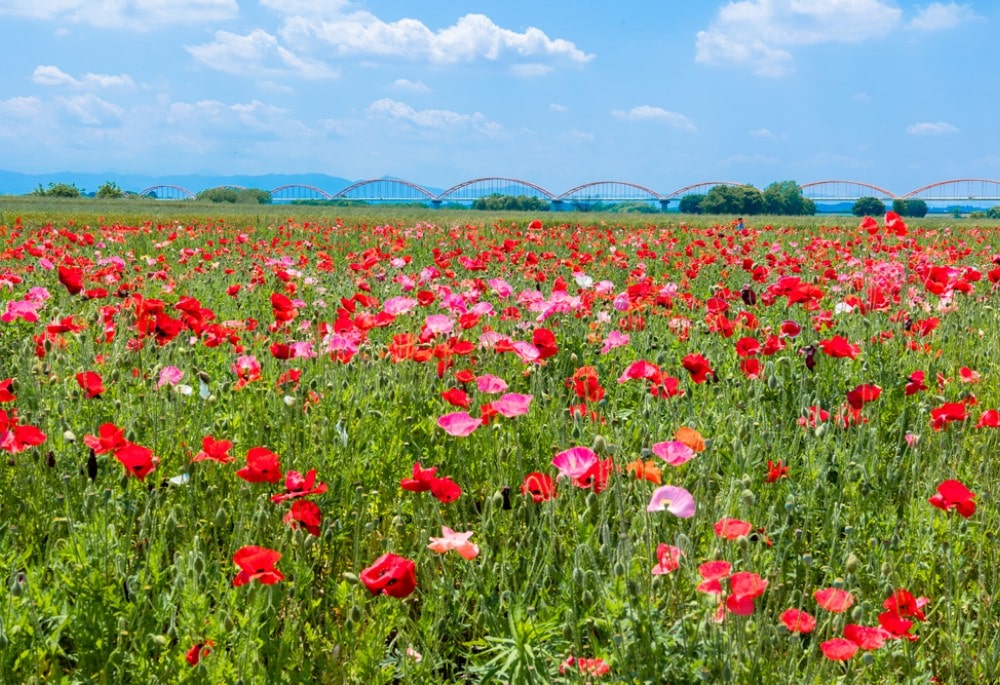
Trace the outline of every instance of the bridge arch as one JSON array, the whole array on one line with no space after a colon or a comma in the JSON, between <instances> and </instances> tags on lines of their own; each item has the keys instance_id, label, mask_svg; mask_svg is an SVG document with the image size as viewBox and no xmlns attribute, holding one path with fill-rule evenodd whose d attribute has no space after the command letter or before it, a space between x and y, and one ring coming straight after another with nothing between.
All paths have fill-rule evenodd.
<instances>
[{"instance_id":1,"label":"bridge arch","mask_svg":"<svg viewBox=\"0 0 1000 685\"><path fill-rule=\"evenodd\" d=\"M151 186L142 190L137 194L140 196L149 196L158 199L194 199L196 195L189 190L180 186L167 184L158 184L160 185Z\"/></svg>"},{"instance_id":2,"label":"bridge arch","mask_svg":"<svg viewBox=\"0 0 1000 685\"><path fill-rule=\"evenodd\" d=\"M435 198L438 202L446 200L475 200L492 194L511 195L524 195L537 197L541 196L548 200L556 199L554 194L538 185L523 180L506 177L483 177L465 181L446 190ZM517 190L526 190L529 192L514 192Z\"/></svg>"},{"instance_id":3,"label":"bridge arch","mask_svg":"<svg viewBox=\"0 0 1000 685\"><path fill-rule=\"evenodd\" d=\"M707 182L702 182L685 186L670 193L662 196L662 199L669 200L679 198L692 193L692 191L709 190L713 187L721 185L726 186L736 186L738 187L750 185L749 184L729 181L709 181Z\"/></svg>"},{"instance_id":4,"label":"bridge arch","mask_svg":"<svg viewBox=\"0 0 1000 685\"><path fill-rule=\"evenodd\" d=\"M883 200L892 200L898 197L895 193L879 186L860 181L844 180L823 180L802 184L800 187L804 196L813 200L838 200L843 201L856 200L866 196L873 196ZM817 188L827 192L817 193Z\"/></svg>"},{"instance_id":5,"label":"bridge arch","mask_svg":"<svg viewBox=\"0 0 1000 685\"><path fill-rule=\"evenodd\" d=\"M435 198L434 194L421 186L407 181L395 179L369 179L356 182L334 194L331 198L378 201L420 201L431 200Z\"/></svg>"},{"instance_id":6,"label":"bridge arch","mask_svg":"<svg viewBox=\"0 0 1000 685\"><path fill-rule=\"evenodd\" d=\"M330 193L314 186L302 184L287 184L275 188L270 191L271 200L318 199L330 200L334 198Z\"/></svg>"},{"instance_id":7,"label":"bridge arch","mask_svg":"<svg viewBox=\"0 0 1000 685\"><path fill-rule=\"evenodd\" d=\"M1000 180L967 178L963 179L953 179L937 182L920 187L902 196L903 199L920 199L934 201L1000 200Z\"/></svg>"},{"instance_id":8,"label":"bridge arch","mask_svg":"<svg viewBox=\"0 0 1000 685\"><path fill-rule=\"evenodd\" d=\"M648 187L633 183L621 181L598 181L582 184L568 190L554 198L557 201L577 199L590 199L594 197L609 201L658 200L662 199L661 195ZM589 197L581 194L591 189L596 190L595 194Z\"/></svg>"}]
</instances>

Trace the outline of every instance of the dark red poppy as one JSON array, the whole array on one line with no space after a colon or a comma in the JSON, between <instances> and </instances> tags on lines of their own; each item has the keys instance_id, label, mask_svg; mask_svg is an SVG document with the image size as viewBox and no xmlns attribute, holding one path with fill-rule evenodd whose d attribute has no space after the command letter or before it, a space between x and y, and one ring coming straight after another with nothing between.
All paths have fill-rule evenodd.
<instances>
[{"instance_id":1,"label":"dark red poppy","mask_svg":"<svg viewBox=\"0 0 1000 685\"><path fill-rule=\"evenodd\" d=\"M700 354L691 353L685 356L682 360L682 365L689 373L693 382L699 384L706 382L709 376L714 377L714 373L707 359Z\"/></svg>"},{"instance_id":2,"label":"dark red poppy","mask_svg":"<svg viewBox=\"0 0 1000 685\"><path fill-rule=\"evenodd\" d=\"M60 266L58 268L58 278L60 283L65 286L68 292L72 295L79 294L83 289L83 270L79 268Z\"/></svg>"},{"instance_id":3,"label":"dark red poppy","mask_svg":"<svg viewBox=\"0 0 1000 685\"><path fill-rule=\"evenodd\" d=\"M370 566L361 572L360 578L370 592L375 595L383 594L398 598L405 598L413 592L416 586L415 565L413 561L391 553L386 553L381 556Z\"/></svg>"},{"instance_id":4,"label":"dark red poppy","mask_svg":"<svg viewBox=\"0 0 1000 685\"><path fill-rule=\"evenodd\" d=\"M12 402L16 400L16 396L14 393L14 381L11 377L6 379L0 380L0 403Z\"/></svg>"},{"instance_id":5,"label":"dark red poppy","mask_svg":"<svg viewBox=\"0 0 1000 685\"><path fill-rule=\"evenodd\" d=\"M304 476L297 471L292 470L288 471L285 481L285 493L272 495L271 500L274 503L279 503L283 501L305 497L312 495L325 493L327 490L327 485L323 483L316 484L316 469L311 469Z\"/></svg>"},{"instance_id":6,"label":"dark red poppy","mask_svg":"<svg viewBox=\"0 0 1000 685\"><path fill-rule=\"evenodd\" d=\"M284 579L284 575L274 566L282 556L280 552L259 546L244 546L234 554L233 561L241 570L233 580L231 585L238 587L246 584L255 579L266 585L274 584Z\"/></svg>"},{"instance_id":7,"label":"dark red poppy","mask_svg":"<svg viewBox=\"0 0 1000 685\"><path fill-rule=\"evenodd\" d=\"M555 356L558 352L558 347L555 336L551 331L545 328L538 328L533 331L532 338L532 343L538 351L540 360L544 360Z\"/></svg>"},{"instance_id":8,"label":"dark red poppy","mask_svg":"<svg viewBox=\"0 0 1000 685\"><path fill-rule=\"evenodd\" d=\"M186 661L192 666L197 666L201 659L209 655L215 643L211 640L207 640L195 644L186 652L185 657Z\"/></svg>"}]
</instances>

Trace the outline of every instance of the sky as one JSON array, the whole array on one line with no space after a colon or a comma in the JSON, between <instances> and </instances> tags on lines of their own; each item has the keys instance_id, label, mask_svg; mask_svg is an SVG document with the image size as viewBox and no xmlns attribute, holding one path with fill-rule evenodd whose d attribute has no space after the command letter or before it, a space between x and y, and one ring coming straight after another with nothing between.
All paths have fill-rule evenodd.
<instances>
[{"instance_id":1,"label":"sky","mask_svg":"<svg viewBox=\"0 0 1000 685\"><path fill-rule=\"evenodd\" d=\"M903 194L925 184L956 178L1000 179L996 37L1000 32L1000 1L914 3L897 0L577 1L329 0L0 0L0 42L6 46L0 85L0 169L35 174L65 171L154 175L324 173L352 180L389 176L440 189L480 176L523 178L558 194L579 184L609 180L636 183L662 193L710 180L749 183L761 188L775 181L856 180Z\"/></svg>"}]
</instances>

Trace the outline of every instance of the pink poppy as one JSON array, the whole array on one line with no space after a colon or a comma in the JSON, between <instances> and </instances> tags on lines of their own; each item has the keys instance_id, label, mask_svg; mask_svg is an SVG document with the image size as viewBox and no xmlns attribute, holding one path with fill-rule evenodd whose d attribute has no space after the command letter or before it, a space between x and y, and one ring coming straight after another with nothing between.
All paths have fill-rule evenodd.
<instances>
[{"instance_id":1,"label":"pink poppy","mask_svg":"<svg viewBox=\"0 0 1000 685\"><path fill-rule=\"evenodd\" d=\"M653 512L666 510L681 518L690 518L695 514L696 508L695 500L689 491L678 486L666 485L656 489L647 508L648 512Z\"/></svg>"},{"instance_id":2,"label":"pink poppy","mask_svg":"<svg viewBox=\"0 0 1000 685\"><path fill-rule=\"evenodd\" d=\"M455 412L440 417L436 424L443 429L450 435L458 437L465 437L469 435L482 425L482 420L478 418L474 418L467 412Z\"/></svg>"},{"instance_id":3,"label":"pink poppy","mask_svg":"<svg viewBox=\"0 0 1000 685\"><path fill-rule=\"evenodd\" d=\"M689 446L682 442L676 441L667 441L653 444L650 448L654 454L662 459L671 466L679 466L694 458L696 454Z\"/></svg>"},{"instance_id":4,"label":"pink poppy","mask_svg":"<svg viewBox=\"0 0 1000 685\"><path fill-rule=\"evenodd\" d=\"M567 477L571 479L584 478L599 461L598 455L592 450L586 447L579 446L557 453L553 458L551 463L560 472L559 477Z\"/></svg>"}]
</instances>

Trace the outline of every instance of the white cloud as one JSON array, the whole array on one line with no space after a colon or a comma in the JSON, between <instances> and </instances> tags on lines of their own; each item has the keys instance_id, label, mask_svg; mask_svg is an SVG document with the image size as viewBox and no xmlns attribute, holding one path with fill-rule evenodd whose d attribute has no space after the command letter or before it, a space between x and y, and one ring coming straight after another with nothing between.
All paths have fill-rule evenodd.
<instances>
[{"instance_id":1,"label":"white cloud","mask_svg":"<svg viewBox=\"0 0 1000 685\"><path fill-rule=\"evenodd\" d=\"M761 128L750 131L750 135L755 138L759 139L772 140L776 140L779 138L772 132L766 128Z\"/></svg>"},{"instance_id":2,"label":"white cloud","mask_svg":"<svg viewBox=\"0 0 1000 685\"><path fill-rule=\"evenodd\" d=\"M105 101L93 94L88 94L68 97L56 97L55 102L78 122L87 126L98 126L116 124L120 121L124 113L123 107Z\"/></svg>"},{"instance_id":3,"label":"white cloud","mask_svg":"<svg viewBox=\"0 0 1000 685\"><path fill-rule=\"evenodd\" d=\"M196 24L233 18L238 12L237 0L108 0L97 2L90 0L4 0L0 5L0 14L42 20L53 20L92 25L101 27L126 28L133 30L148 30L158 26L176 24Z\"/></svg>"},{"instance_id":4,"label":"white cloud","mask_svg":"<svg viewBox=\"0 0 1000 685\"><path fill-rule=\"evenodd\" d=\"M950 123L940 122L923 122L912 124L906 128L906 133L913 135L937 135L955 133L959 132L959 129Z\"/></svg>"},{"instance_id":5,"label":"white cloud","mask_svg":"<svg viewBox=\"0 0 1000 685\"><path fill-rule=\"evenodd\" d=\"M87 73L80 79L75 78L52 65L40 65L33 71L32 80L37 84L47 86L66 86L76 88L83 88L134 87L135 83L128 74L114 75Z\"/></svg>"},{"instance_id":6,"label":"white cloud","mask_svg":"<svg viewBox=\"0 0 1000 685\"><path fill-rule=\"evenodd\" d=\"M900 21L903 11L880 0L733 0L721 8L708 28L697 33L695 62L711 65L737 64L750 66L758 75L776 77L791 72L793 60L792 48L830 42L856 43L888 34Z\"/></svg>"},{"instance_id":7,"label":"white cloud","mask_svg":"<svg viewBox=\"0 0 1000 685\"><path fill-rule=\"evenodd\" d=\"M338 56L364 55L427 61L437 64L454 64L482 59L496 61L506 57L523 58L545 58L579 64L589 62L594 56L584 53L568 40L550 38L538 28L530 27L520 33L498 26L487 16L480 14L467 14L448 27L433 31L418 19L406 18L387 23L365 10L322 19L312 16L288 16L281 33L288 44L308 44L317 40L333 48Z\"/></svg>"},{"instance_id":8,"label":"white cloud","mask_svg":"<svg viewBox=\"0 0 1000 685\"><path fill-rule=\"evenodd\" d=\"M412 81L404 78L400 78L393 82L391 87L395 90L419 93L425 93L430 92L430 88L426 84L421 81Z\"/></svg>"},{"instance_id":9,"label":"white cloud","mask_svg":"<svg viewBox=\"0 0 1000 685\"><path fill-rule=\"evenodd\" d=\"M319 62L303 59L281 45L276 37L259 28L246 35L240 35L221 30L216 32L214 42L184 48L198 61L211 68L228 73L266 77L291 74L308 79L336 78L340 73Z\"/></svg>"},{"instance_id":10,"label":"white cloud","mask_svg":"<svg viewBox=\"0 0 1000 685\"><path fill-rule=\"evenodd\" d=\"M640 105L628 111L618 110L613 110L612 115L619 119L635 121L650 120L663 121L678 129L693 132L697 130L693 122L687 117L681 114L650 105Z\"/></svg>"},{"instance_id":11,"label":"white cloud","mask_svg":"<svg viewBox=\"0 0 1000 685\"><path fill-rule=\"evenodd\" d=\"M946 3L935 2L925 7L920 8L909 24L910 28L921 31L934 31L951 29L961 24L978 18L970 4Z\"/></svg>"},{"instance_id":12,"label":"white cloud","mask_svg":"<svg viewBox=\"0 0 1000 685\"><path fill-rule=\"evenodd\" d=\"M557 103L552 102L549 106L550 110L556 112L566 112L570 110L567 106Z\"/></svg>"},{"instance_id":13,"label":"white cloud","mask_svg":"<svg viewBox=\"0 0 1000 685\"><path fill-rule=\"evenodd\" d=\"M491 121L483 113L463 114L447 110L433 109L416 110L405 103L386 98L373 102L366 110L370 119L384 119L400 122L408 122L421 129L440 131L455 131L470 130L489 137L496 137L504 134L504 129L499 123Z\"/></svg>"}]
</instances>

